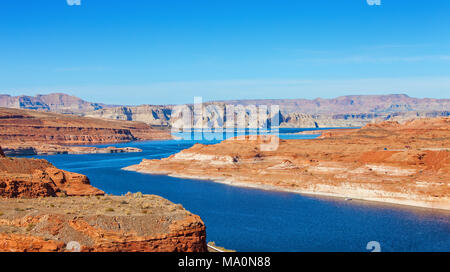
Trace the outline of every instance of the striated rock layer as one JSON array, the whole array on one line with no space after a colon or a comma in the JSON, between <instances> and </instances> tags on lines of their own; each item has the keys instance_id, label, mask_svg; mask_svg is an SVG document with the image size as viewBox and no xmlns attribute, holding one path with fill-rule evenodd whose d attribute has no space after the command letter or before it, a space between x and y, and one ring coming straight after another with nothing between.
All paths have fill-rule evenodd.
<instances>
[{"instance_id":1,"label":"striated rock layer","mask_svg":"<svg viewBox=\"0 0 450 272\"><path fill-rule=\"evenodd\" d=\"M146 124L138 122L105 120L101 119L89 118L28 110L24 110L0 108L0 142L4 150L7 155L63 154L109 153L128 152L140 152L140 149L127 147L123 148L109 147L104 148L67 146L72 145L116 143L143 140L171 139L170 132L153 128Z\"/></svg>"},{"instance_id":2,"label":"striated rock layer","mask_svg":"<svg viewBox=\"0 0 450 272\"><path fill-rule=\"evenodd\" d=\"M122 147L120 148L111 146L102 148L89 146L68 146L60 145L29 143L24 144L9 144L3 149L4 153L9 156L40 155L70 154L96 154L119 153L129 153L142 152L142 150L138 148L130 147Z\"/></svg>"},{"instance_id":3,"label":"striated rock layer","mask_svg":"<svg viewBox=\"0 0 450 272\"><path fill-rule=\"evenodd\" d=\"M196 127L211 128L221 128L226 120L225 105L242 106L242 116L245 116L245 124L237 124L237 127L264 127L264 123L270 123L270 117L255 126L249 119L249 114L254 106L264 106L279 105L280 112L270 114L278 114L279 123L281 127L292 128L355 127L361 127L376 120L406 120L425 117L443 117L450 116L450 99L443 99L415 98L400 94L390 95L359 95L345 96L329 99L318 98L313 100L303 99L274 99L252 100L238 100L207 102L203 104L203 118L195 123ZM141 121L152 125L177 127L183 121L177 113L173 111L174 107L169 105L142 105L140 106L126 106L103 108L85 113L86 116L120 120L126 120ZM189 103L187 107L193 110L193 105ZM217 108L209 107L213 105Z\"/></svg>"},{"instance_id":4,"label":"striated rock layer","mask_svg":"<svg viewBox=\"0 0 450 272\"><path fill-rule=\"evenodd\" d=\"M323 134L320 139L308 140L280 140L278 148L274 151L261 151L260 144L268 141L267 137L259 137L255 140L245 137L230 139L215 145L197 145L161 160L144 160L138 165L131 166L124 169L146 173L165 174L179 177L208 179L233 185L315 194L370 200L441 209L450 209L450 118L434 118L432 119L419 119L401 124L397 122L386 122L368 125L361 129L330 131Z\"/></svg>"},{"instance_id":5,"label":"striated rock layer","mask_svg":"<svg viewBox=\"0 0 450 272\"><path fill-rule=\"evenodd\" d=\"M0 147L0 251L19 252L33 252L72 251L75 244L75 250L110 252L133 251L188 252L207 252L205 225L199 217L188 212L180 205L176 205L160 197L138 194L122 196L104 196L104 192L90 185L87 176L58 169L45 160L4 157Z\"/></svg>"},{"instance_id":6,"label":"striated rock layer","mask_svg":"<svg viewBox=\"0 0 450 272\"><path fill-rule=\"evenodd\" d=\"M94 103L85 101L77 97L68 95L63 93L51 93L53 94L30 96L23 95L19 96L12 96L4 94L0 94L0 107L23 109L27 109L44 111L48 111L60 113L76 114L80 114L88 111L92 111L110 107L112 106L99 103Z\"/></svg>"},{"instance_id":7,"label":"striated rock layer","mask_svg":"<svg viewBox=\"0 0 450 272\"><path fill-rule=\"evenodd\" d=\"M74 196L93 195L103 195L104 192L90 185L89 179L84 175L61 170L55 167L46 160L38 159L12 158L0 157L0 197L15 198L19 198L52 197L60 195Z\"/></svg>"},{"instance_id":8,"label":"striated rock layer","mask_svg":"<svg viewBox=\"0 0 450 272\"><path fill-rule=\"evenodd\" d=\"M402 94L391 94L389 95L356 95L344 96L328 99L318 98L313 100L303 99L275 99L218 101L205 103L205 113L202 121L204 127L217 127L225 121L223 108L225 104L230 105L247 107L253 105L279 105L280 110L279 117L281 127L360 127L376 120L404 120L422 117L430 117L450 116L450 99L415 98ZM118 120L138 121L151 125L165 127L176 126L181 121L173 112L173 105L142 105L138 106L110 105L88 102L76 97L60 93L32 96L20 96L0 95L0 107L12 108L71 114L82 116ZM218 111L206 108L209 105L215 105L219 107ZM245 114L247 120L249 114ZM193 108L190 103L188 107Z\"/></svg>"},{"instance_id":9,"label":"striated rock layer","mask_svg":"<svg viewBox=\"0 0 450 272\"><path fill-rule=\"evenodd\" d=\"M180 205L176 205L158 196L137 194L126 196L77 197L25 199L19 201L12 199L0 199L0 251L29 252L37 252L68 251L75 242L75 249L84 252L201 252L207 251L205 225L199 217L188 212Z\"/></svg>"}]
</instances>

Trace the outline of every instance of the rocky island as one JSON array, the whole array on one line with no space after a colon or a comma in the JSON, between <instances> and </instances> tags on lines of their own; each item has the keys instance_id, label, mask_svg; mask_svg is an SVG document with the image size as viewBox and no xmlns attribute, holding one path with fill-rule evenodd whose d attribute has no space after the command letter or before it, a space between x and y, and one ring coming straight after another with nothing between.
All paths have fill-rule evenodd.
<instances>
[{"instance_id":1,"label":"rocky island","mask_svg":"<svg viewBox=\"0 0 450 272\"><path fill-rule=\"evenodd\" d=\"M248 137L233 138L214 145L197 144L172 156L158 160L143 160L140 164L123 168L127 170L155 174L162 174L185 178L206 179L227 184L273 190L281 190L300 193L342 197L350 199L359 199L450 210L450 118L424 118L401 123L390 121L367 125L361 129L328 131L317 139L305 140L279 140L279 148L274 151L260 151L260 143L275 135L252 139Z\"/></svg>"},{"instance_id":2,"label":"rocky island","mask_svg":"<svg viewBox=\"0 0 450 272\"><path fill-rule=\"evenodd\" d=\"M110 252L129 251L198 252L207 250L205 226L200 217L187 211L180 205L176 205L158 196L136 193L123 196L108 196L102 191L90 185L89 179L83 175L58 169L45 160L6 157L0 147L0 251L18 252L55 251L93 251Z\"/></svg>"}]
</instances>

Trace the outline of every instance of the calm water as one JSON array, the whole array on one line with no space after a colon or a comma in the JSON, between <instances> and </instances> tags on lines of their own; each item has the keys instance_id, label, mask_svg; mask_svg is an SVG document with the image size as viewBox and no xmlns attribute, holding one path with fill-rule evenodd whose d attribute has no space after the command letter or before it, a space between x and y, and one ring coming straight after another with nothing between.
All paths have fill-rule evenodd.
<instances>
[{"instance_id":1,"label":"calm water","mask_svg":"<svg viewBox=\"0 0 450 272\"><path fill-rule=\"evenodd\" d=\"M181 179L155 175L142 174L119 170L123 167L139 163L142 158L163 158L193 145L192 141L155 141L120 144L114 146L133 146L143 149L142 153L41 156L60 168L85 174L90 178L92 184L110 194L119 195L138 191L148 194L157 194L183 206L190 211L201 216L207 227L207 239L227 248L242 251L366 251L367 242L374 240L380 242L382 251L450 251L450 213L403 207L327 198L317 198L288 193L266 191L228 186L207 181Z\"/></svg>"}]
</instances>

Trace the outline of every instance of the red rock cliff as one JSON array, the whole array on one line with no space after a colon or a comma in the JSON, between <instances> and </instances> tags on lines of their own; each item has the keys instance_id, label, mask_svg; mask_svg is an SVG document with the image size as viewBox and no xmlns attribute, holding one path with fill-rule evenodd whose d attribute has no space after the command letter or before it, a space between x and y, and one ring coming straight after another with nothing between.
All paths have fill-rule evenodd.
<instances>
[{"instance_id":1,"label":"red rock cliff","mask_svg":"<svg viewBox=\"0 0 450 272\"><path fill-rule=\"evenodd\" d=\"M136 194L127 196L75 197L32 199L24 199L19 202L6 199L0 199L0 206L2 210L0 217L0 251L31 252L68 251L67 247L70 242L76 242L81 252L203 252L207 250L205 225L199 217L183 209L180 205L176 205L158 196Z\"/></svg>"},{"instance_id":2,"label":"red rock cliff","mask_svg":"<svg viewBox=\"0 0 450 272\"><path fill-rule=\"evenodd\" d=\"M0 197L17 198L15 197L26 198L56 196L60 193L70 196L93 195L103 195L104 192L90 185L89 179L84 175L61 170L55 167L45 160L18 158L12 158L2 157L0 160Z\"/></svg>"},{"instance_id":3,"label":"red rock cliff","mask_svg":"<svg viewBox=\"0 0 450 272\"><path fill-rule=\"evenodd\" d=\"M146 124L138 122L108 120L68 115L27 110L0 108L0 141L3 145L18 144L26 144L35 143L36 145L43 144L90 144L126 142L136 140L169 139L171 137L169 132L155 129Z\"/></svg>"}]
</instances>

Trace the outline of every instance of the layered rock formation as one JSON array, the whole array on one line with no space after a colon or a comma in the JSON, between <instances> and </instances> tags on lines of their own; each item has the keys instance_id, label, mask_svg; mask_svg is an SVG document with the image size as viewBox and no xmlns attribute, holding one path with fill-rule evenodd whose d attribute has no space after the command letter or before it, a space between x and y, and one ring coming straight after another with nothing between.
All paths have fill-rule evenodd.
<instances>
[{"instance_id":1,"label":"layered rock formation","mask_svg":"<svg viewBox=\"0 0 450 272\"><path fill-rule=\"evenodd\" d=\"M224 105L242 106L247 107L252 105L259 106L265 106L278 105L280 109L278 113L281 127L360 127L377 120L408 120L412 118L430 117L441 117L450 116L450 99L419 99L400 94L392 95L362 95L344 96L331 99L318 98L313 100L303 99L286 99L242 100L220 101L204 103L204 115L201 122L201 126L207 128L212 127L217 128L226 121L226 115L224 111ZM175 106L166 105L116 106L87 102L78 98L62 94L51 94L32 97L23 96L17 97L12 97L8 95L0 95L0 107L6 107L30 109L67 113L99 118L118 120L138 121L155 126L168 127L175 125L180 122L180 118L172 112ZM251 127L248 110L244 115L247 121L244 126ZM216 105L218 110L207 109L208 105ZM270 120L264 120L260 127ZM190 104L186 106L192 109L194 107Z\"/></svg>"},{"instance_id":2,"label":"layered rock formation","mask_svg":"<svg viewBox=\"0 0 450 272\"><path fill-rule=\"evenodd\" d=\"M158 196L143 195L139 193L122 196L104 196L104 192L90 185L86 176L57 169L45 160L10 158L0 155L0 251L24 252L82 251L120 252L124 251L201 252L207 251L205 226L201 219L187 211L180 205L176 205Z\"/></svg>"},{"instance_id":3,"label":"layered rock formation","mask_svg":"<svg viewBox=\"0 0 450 272\"><path fill-rule=\"evenodd\" d=\"M110 107L112 106L100 103L94 103L85 101L77 97L68 95L63 93L54 93L46 95L26 96L24 95L18 96L12 96L4 94L0 94L0 107L23 109L27 109L45 111L49 111L58 113L79 114Z\"/></svg>"},{"instance_id":4,"label":"layered rock formation","mask_svg":"<svg viewBox=\"0 0 450 272\"><path fill-rule=\"evenodd\" d=\"M171 139L171 132L153 128L145 123L126 121L118 121L89 118L28 110L24 110L0 108L0 142L8 155L62 154L101 153L132 152L140 152L141 150L134 148L119 148L111 147L103 148L66 146L73 145L115 143L126 142L140 140Z\"/></svg>"},{"instance_id":5,"label":"layered rock formation","mask_svg":"<svg viewBox=\"0 0 450 272\"><path fill-rule=\"evenodd\" d=\"M138 122L117 121L89 118L28 110L23 110L0 108L0 142L7 143L29 142L59 144L92 144L111 143L126 142L135 140L170 139L170 134L168 132L155 129L146 124Z\"/></svg>"},{"instance_id":6,"label":"layered rock formation","mask_svg":"<svg viewBox=\"0 0 450 272\"><path fill-rule=\"evenodd\" d=\"M369 125L357 130L349 130L329 131L323 134L320 139L308 140L279 140L279 147L273 151L261 151L261 143L273 140L259 137L255 140L245 137L226 140L216 145L198 145L161 160L144 160L138 165L131 166L124 169L146 173L165 174L179 177L207 179L234 185L334 196L371 200L433 208L450 209L450 118L436 118L434 119L420 119L402 124L395 122L384 122L379 124Z\"/></svg>"},{"instance_id":7,"label":"layered rock formation","mask_svg":"<svg viewBox=\"0 0 450 272\"><path fill-rule=\"evenodd\" d=\"M83 175L62 170L55 167L46 160L0 157L0 197L17 198L52 197L60 195L74 196L97 195L102 195L105 193L90 185L89 179Z\"/></svg>"},{"instance_id":8,"label":"layered rock formation","mask_svg":"<svg viewBox=\"0 0 450 272\"><path fill-rule=\"evenodd\" d=\"M360 127L377 120L406 120L425 117L429 118L450 116L450 99L422 99L412 98L406 95L379 95L377 96L345 96L332 99L317 99L313 100L301 99L269 100L238 100L203 103L203 118L192 122L192 126L207 128L221 128L226 121L225 105L243 106L244 123L236 127L263 127L270 122L271 116L259 124L254 125L250 120L251 110L250 106L265 106L278 105L280 110L277 114L280 126L285 127L319 128L326 127ZM115 107L97 110L87 113L86 116L123 120L141 121L153 125L178 127L182 120L178 115L173 113L174 106L143 105L131 107ZM186 105L192 113L194 105ZM214 110L209 106L215 106Z\"/></svg>"},{"instance_id":9,"label":"layered rock formation","mask_svg":"<svg viewBox=\"0 0 450 272\"><path fill-rule=\"evenodd\" d=\"M171 120L172 106L145 105L140 106L126 106L107 108L84 113L84 115L88 117L101 118L117 120L139 121L150 125L167 127L171 125Z\"/></svg>"},{"instance_id":10,"label":"layered rock formation","mask_svg":"<svg viewBox=\"0 0 450 272\"><path fill-rule=\"evenodd\" d=\"M102 148L98 147L86 146L70 146L34 143L26 143L24 144L9 144L3 149L4 153L9 156L19 156L42 155L71 154L97 154L120 153L129 153L142 152L142 150L138 148L130 147L120 147L120 148L111 146Z\"/></svg>"},{"instance_id":11,"label":"layered rock formation","mask_svg":"<svg viewBox=\"0 0 450 272\"><path fill-rule=\"evenodd\" d=\"M70 246L75 243L75 249L84 252L201 252L207 251L205 226L199 217L188 212L180 205L176 205L160 197L151 195L130 196L71 197L57 198L23 199L19 201L12 199L0 199L0 251L33 252L71 251Z\"/></svg>"},{"instance_id":12,"label":"layered rock formation","mask_svg":"<svg viewBox=\"0 0 450 272\"><path fill-rule=\"evenodd\" d=\"M328 99L318 98L313 100L305 99L271 99L249 100L241 100L221 101L230 104L255 105L280 105L281 112L285 114L298 112L311 115L318 114L349 114L370 113L378 113L419 112L446 111L450 110L450 99L413 98L403 94L392 94L388 95L356 95L344 96Z\"/></svg>"}]
</instances>

